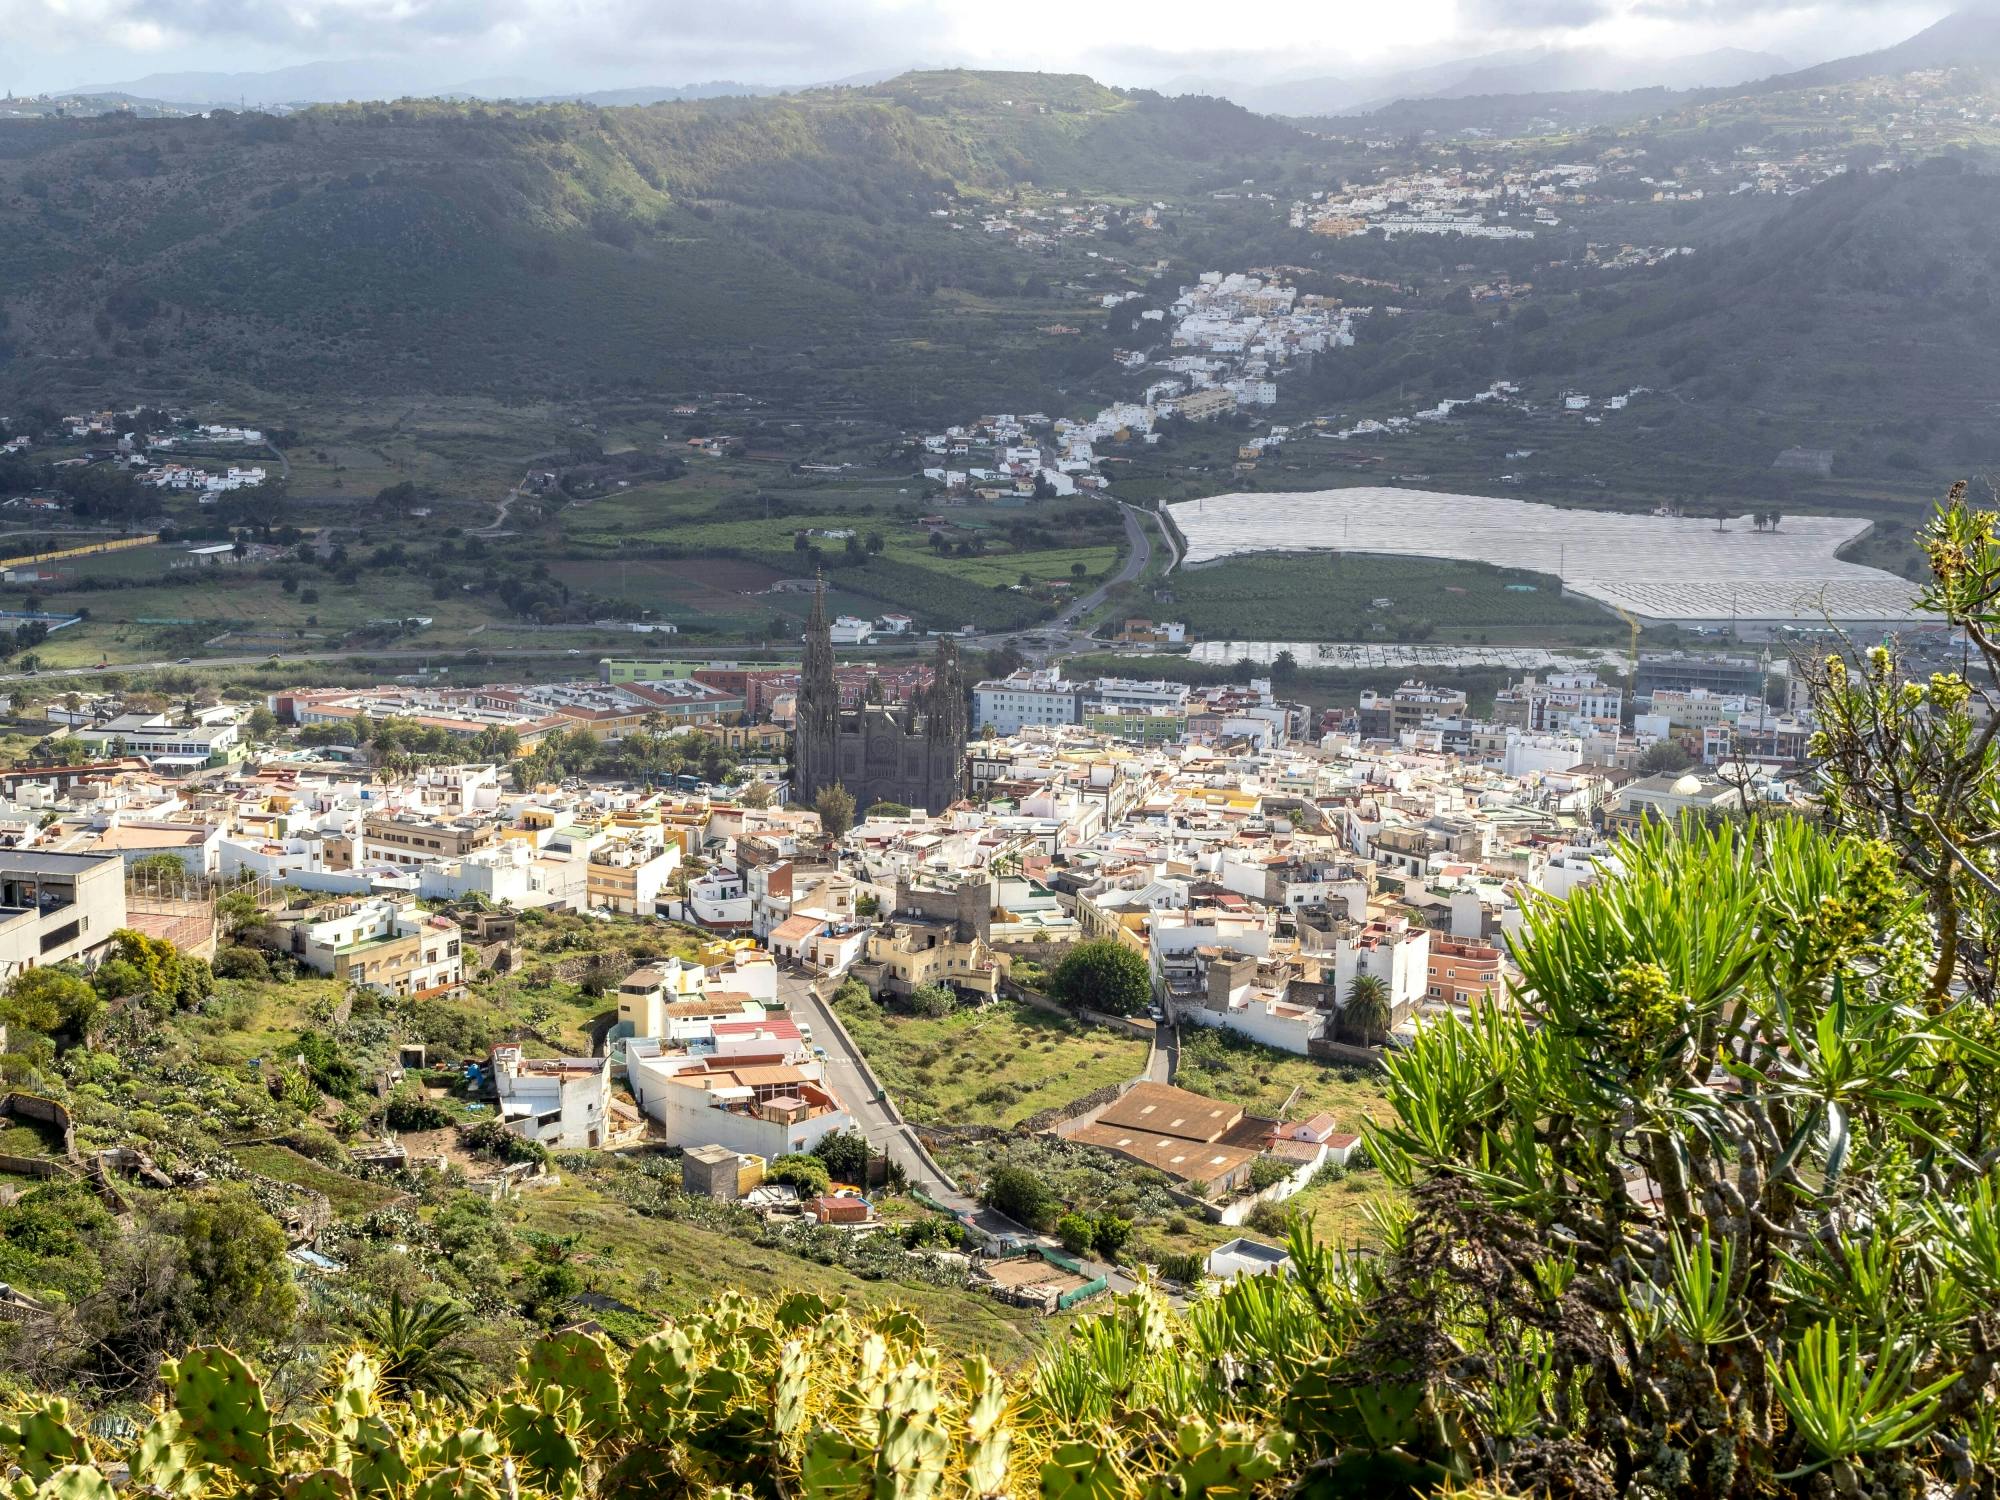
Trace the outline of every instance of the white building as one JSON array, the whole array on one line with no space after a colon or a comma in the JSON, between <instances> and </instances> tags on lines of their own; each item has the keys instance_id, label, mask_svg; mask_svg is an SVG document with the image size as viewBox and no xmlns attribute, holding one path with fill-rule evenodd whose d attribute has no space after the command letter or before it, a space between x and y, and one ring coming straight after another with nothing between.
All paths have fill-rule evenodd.
<instances>
[{"instance_id":1,"label":"white building","mask_svg":"<svg viewBox=\"0 0 2000 1500\"><path fill-rule=\"evenodd\" d=\"M526 1059L518 1045L508 1044L493 1048L493 1075L501 1121L515 1134L554 1150L598 1148L608 1143L611 1058Z\"/></svg>"},{"instance_id":2,"label":"white building","mask_svg":"<svg viewBox=\"0 0 2000 1500\"><path fill-rule=\"evenodd\" d=\"M850 1127L853 1119L831 1089L796 1025L785 1018L713 1022L707 1043L681 1046L650 1038L634 1038L625 1044L627 1079L641 1110L660 1124L670 1145L715 1145L768 1159L810 1150L820 1139Z\"/></svg>"},{"instance_id":3,"label":"white building","mask_svg":"<svg viewBox=\"0 0 2000 1500\"><path fill-rule=\"evenodd\" d=\"M1081 723L1084 687L1064 680L1058 667L1020 670L1002 679L990 679L977 684L974 695L974 729L982 731L990 727L998 734L1011 735L1024 728Z\"/></svg>"}]
</instances>

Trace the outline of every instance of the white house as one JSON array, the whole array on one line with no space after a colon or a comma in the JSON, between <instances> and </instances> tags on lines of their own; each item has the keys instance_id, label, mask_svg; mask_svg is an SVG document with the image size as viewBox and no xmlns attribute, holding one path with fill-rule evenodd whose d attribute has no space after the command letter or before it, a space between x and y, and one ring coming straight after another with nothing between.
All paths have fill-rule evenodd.
<instances>
[{"instance_id":1,"label":"white house","mask_svg":"<svg viewBox=\"0 0 2000 1500\"><path fill-rule=\"evenodd\" d=\"M611 1058L526 1059L518 1045L506 1044L493 1048L493 1079L498 1098L500 1118L511 1132L552 1149L593 1149L608 1143Z\"/></svg>"}]
</instances>

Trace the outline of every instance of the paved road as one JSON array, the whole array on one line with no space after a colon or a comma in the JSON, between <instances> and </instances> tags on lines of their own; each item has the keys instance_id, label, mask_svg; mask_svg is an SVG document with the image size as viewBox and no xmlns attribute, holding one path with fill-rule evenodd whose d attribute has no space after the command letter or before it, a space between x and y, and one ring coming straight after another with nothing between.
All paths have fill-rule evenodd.
<instances>
[{"instance_id":1,"label":"paved road","mask_svg":"<svg viewBox=\"0 0 2000 1500\"><path fill-rule=\"evenodd\" d=\"M1074 602L1045 629L1051 631L1069 629L1101 605L1113 588L1138 578L1151 562L1152 542L1147 529L1141 520L1142 512L1130 505L1120 502L1128 546L1127 558L1119 571L1090 593Z\"/></svg>"},{"instance_id":2,"label":"paved road","mask_svg":"<svg viewBox=\"0 0 2000 1500\"><path fill-rule=\"evenodd\" d=\"M1150 1081L1163 1084L1172 1084L1178 1069L1179 1036L1177 1027L1169 1026L1160 1029L1159 1040L1151 1054L1148 1076Z\"/></svg>"},{"instance_id":3,"label":"paved road","mask_svg":"<svg viewBox=\"0 0 2000 1500\"><path fill-rule=\"evenodd\" d=\"M955 1209L970 1210L976 1206L930 1166L916 1146L912 1129L896 1121L887 1107L878 1100L854 1054L847 1048L842 1031L831 1021L828 1004L814 995L807 980L793 973L780 973L778 994L793 1016L807 1021L811 1025L814 1044L827 1052L826 1071L828 1081L872 1147L883 1152L902 1167L910 1182Z\"/></svg>"}]
</instances>

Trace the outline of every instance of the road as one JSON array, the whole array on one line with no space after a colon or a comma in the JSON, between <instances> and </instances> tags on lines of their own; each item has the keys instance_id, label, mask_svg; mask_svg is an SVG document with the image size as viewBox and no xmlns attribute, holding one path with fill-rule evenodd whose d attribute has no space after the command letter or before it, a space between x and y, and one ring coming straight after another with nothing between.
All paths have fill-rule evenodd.
<instances>
[{"instance_id":1,"label":"road","mask_svg":"<svg viewBox=\"0 0 2000 1500\"><path fill-rule=\"evenodd\" d=\"M1075 601L1045 629L1049 631L1068 630L1100 606L1114 588L1137 579L1151 563L1152 542L1139 510L1131 505L1120 502L1128 545L1128 554L1119 571L1090 593Z\"/></svg>"},{"instance_id":2,"label":"road","mask_svg":"<svg viewBox=\"0 0 2000 1500\"><path fill-rule=\"evenodd\" d=\"M854 1053L847 1046L844 1032L831 1020L829 1004L815 995L806 979L796 974L780 972L779 997L793 1016L809 1022L814 1044L827 1052L826 1078L870 1144L900 1165L911 1183L956 1210L970 1212L978 1207L935 1169L917 1148L913 1130L897 1122L886 1105L878 1101Z\"/></svg>"}]
</instances>

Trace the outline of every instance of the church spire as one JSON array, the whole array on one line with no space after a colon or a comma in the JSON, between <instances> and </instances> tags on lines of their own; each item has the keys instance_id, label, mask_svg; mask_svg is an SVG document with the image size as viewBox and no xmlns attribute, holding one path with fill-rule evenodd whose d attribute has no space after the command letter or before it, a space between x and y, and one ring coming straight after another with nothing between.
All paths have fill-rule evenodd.
<instances>
[{"instance_id":1,"label":"church spire","mask_svg":"<svg viewBox=\"0 0 2000 1500\"><path fill-rule=\"evenodd\" d=\"M820 789L819 782L828 775L838 733L840 698L835 673L823 577L818 577L805 635L800 681L796 699L794 760L799 773L796 790L801 797L811 797Z\"/></svg>"}]
</instances>

